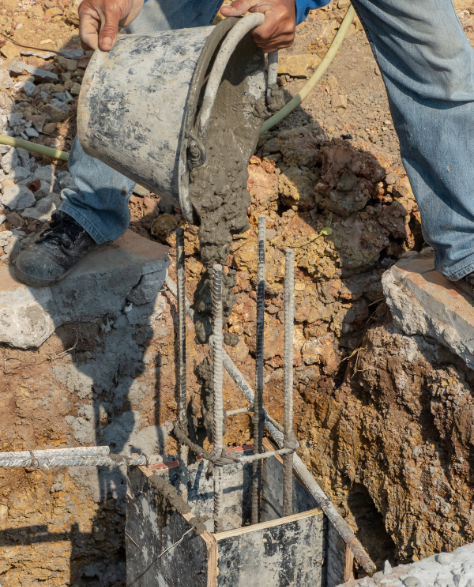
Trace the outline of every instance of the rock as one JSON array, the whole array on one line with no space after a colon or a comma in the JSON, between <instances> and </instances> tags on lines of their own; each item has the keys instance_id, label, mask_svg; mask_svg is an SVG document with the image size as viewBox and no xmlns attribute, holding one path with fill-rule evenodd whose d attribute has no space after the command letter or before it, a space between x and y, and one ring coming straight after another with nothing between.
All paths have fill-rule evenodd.
<instances>
[{"instance_id":1,"label":"rock","mask_svg":"<svg viewBox=\"0 0 474 587\"><path fill-rule=\"evenodd\" d=\"M149 196L150 192L147 188L144 187L139 185L140 184L135 184L135 186L133 190L133 193L141 197Z\"/></svg>"},{"instance_id":2,"label":"rock","mask_svg":"<svg viewBox=\"0 0 474 587\"><path fill-rule=\"evenodd\" d=\"M0 227L6 220L6 215L4 214L0 214Z\"/></svg>"},{"instance_id":3,"label":"rock","mask_svg":"<svg viewBox=\"0 0 474 587\"><path fill-rule=\"evenodd\" d=\"M24 218L30 218L38 220L43 222L51 220L52 213L61 206L61 200L59 194L52 194L38 201L35 206L30 208L26 208L20 215Z\"/></svg>"},{"instance_id":4,"label":"rock","mask_svg":"<svg viewBox=\"0 0 474 587\"><path fill-rule=\"evenodd\" d=\"M13 234L12 238L10 240L7 245L3 247L4 253L12 258L12 261L17 255L23 246L21 242L21 236Z\"/></svg>"},{"instance_id":5,"label":"rock","mask_svg":"<svg viewBox=\"0 0 474 587\"><path fill-rule=\"evenodd\" d=\"M44 15L52 17L56 16L59 16L63 14L63 11L57 6L53 6L55 7L47 8Z\"/></svg>"},{"instance_id":6,"label":"rock","mask_svg":"<svg viewBox=\"0 0 474 587\"><path fill-rule=\"evenodd\" d=\"M9 11L13 12L17 12L19 7L19 0L2 0L2 3L3 7Z\"/></svg>"},{"instance_id":7,"label":"rock","mask_svg":"<svg viewBox=\"0 0 474 587\"><path fill-rule=\"evenodd\" d=\"M30 119L31 120L36 131L40 133L44 131L43 130L45 123L45 115L32 115Z\"/></svg>"},{"instance_id":8,"label":"rock","mask_svg":"<svg viewBox=\"0 0 474 587\"><path fill-rule=\"evenodd\" d=\"M44 180L50 183L54 182L54 170L52 165L48 165L46 166L38 167L35 171L33 175L33 180Z\"/></svg>"},{"instance_id":9,"label":"rock","mask_svg":"<svg viewBox=\"0 0 474 587\"><path fill-rule=\"evenodd\" d=\"M6 173L10 173L13 168L18 167L19 163L19 159L16 148L11 148L7 153L2 156L1 160L1 164L3 169Z\"/></svg>"},{"instance_id":10,"label":"rock","mask_svg":"<svg viewBox=\"0 0 474 587\"><path fill-rule=\"evenodd\" d=\"M331 90L333 91L337 88L338 84L338 82L336 76L332 74L331 73L328 77L327 82Z\"/></svg>"},{"instance_id":11,"label":"rock","mask_svg":"<svg viewBox=\"0 0 474 587\"><path fill-rule=\"evenodd\" d=\"M42 5L36 4L29 9L28 13L28 17L31 18L43 18L44 14L44 12L41 6Z\"/></svg>"},{"instance_id":12,"label":"rock","mask_svg":"<svg viewBox=\"0 0 474 587\"><path fill-rule=\"evenodd\" d=\"M28 137L33 138L39 137L39 133L33 128L31 127L25 130L25 133Z\"/></svg>"},{"instance_id":13,"label":"rock","mask_svg":"<svg viewBox=\"0 0 474 587\"><path fill-rule=\"evenodd\" d=\"M351 3L350 0L338 0L337 7L340 9L350 8L349 7Z\"/></svg>"},{"instance_id":14,"label":"rock","mask_svg":"<svg viewBox=\"0 0 474 587\"><path fill-rule=\"evenodd\" d=\"M389 561L387 559L384 563L384 568L383 572L385 576L392 574L392 567Z\"/></svg>"},{"instance_id":15,"label":"rock","mask_svg":"<svg viewBox=\"0 0 474 587\"><path fill-rule=\"evenodd\" d=\"M17 126L25 122L23 118L23 113L19 112L15 112L8 115L8 121L10 126L13 127Z\"/></svg>"},{"instance_id":16,"label":"rock","mask_svg":"<svg viewBox=\"0 0 474 587\"><path fill-rule=\"evenodd\" d=\"M165 213L155 218L152 224L151 230L151 234L155 237L159 238L163 240L167 238L175 229L177 226L177 222L175 218L169 214Z\"/></svg>"},{"instance_id":17,"label":"rock","mask_svg":"<svg viewBox=\"0 0 474 587\"><path fill-rule=\"evenodd\" d=\"M159 202L159 200L151 198L147 196L143 198L143 203L145 211L145 215L146 215L153 218L159 215L160 211Z\"/></svg>"},{"instance_id":18,"label":"rock","mask_svg":"<svg viewBox=\"0 0 474 587\"><path fill-rule=\"evenodd\" d=\"M45 114L51 121L56 123L59 122L64 122L68 117L68 113L58 108L51 104L47 104L41 107L41 112Z\"/></svg>"},{"instance_id":19,"label":"rock","mask_svg":"<svg viewBox=\"0 0 474 587\"><path fill-rule=\"evenodd\" d=\"M71 84L70 93L73 95L79 95L79 94L81 90L81 84L80 84L76 82Z\"/></svg>"},{"instance_id":20,"label":"rock","mask_svg":"<svg viewBox=\"0 0 474 587\"><path fill-rule=\"evenodd\" d=\"M65 189L69 189L75 191L79 190L78 189L78 188L74 181L72 177L68 172L67 174L60 178L60 184L61 188Z\"/></svg>"},{"instance_id":21,"label":"rock","mask_svg":"<svg viewBox=\"0 0 474 587\"><path fill-rule=\"evenodd\" d=\"M0 89L6 89L10 88L13 82L8 72L5 68L0 68Z\"/></svg>"},{"instance_id":22,"label":"rock","mask_svg":"<svg viewBox=\"0 0 474 587\"><path fill-rule=\"evenodd\" d=\"M310 365L320 363L324 365L323 370L325 374L329 375L335 372L339 365L338 355L336 349L337 345L335 339L334 334L330 333L319 338L305 342L302 349L302 354L303 360L306 365Z\"/></svg>"},{"instance_id":23,"label":"rock","mask_svg":"<svg viewBox=\"0 0 474 587\"><path fill-rule=\"evenodd\" d=\"M23 62L15 61L8 66L9 71L19 74L27 73L33 75L37 79L45 80L50 81L54 81L58 80L57 74L38 68Z\"/></svg>"},{"instance_id":24,"label":"rock","mask_svg":"<svg viewBox=\"0 0 474 587\"><path fill-rule=\"evenodd\" d=\"M3 247L7 245L10 241L13 236L13 232L8 230L0 232L0 246Z\"/></svg>"},{"instance_id":25,"label":"rock","mask_svg":"<svg viewBox=\"0 0 474 587\"><path fill-rule=\"evenodd\" d=\"M307 78L311 76L315 69L320 64L321 60L317 55L312 55L305 54L301 55L294 55L280 56L278 66L278 74L287 74L293 77Z\"/></svg>"},{"instance_id":26,"label":"rock","mask_svg":"<svg viewBox=\"0 0 474 587\"><path fill-rule=\"evenodd\" d=\"M68 71L72 72L76 70L78 65L78 61L73 59L66 59L66 67Z\"/></svg>"},{"instance_id":27,"label":"rock","mask_svg":"<svg viewBox=\"0 0 474 587\"><path fill-rule=\"evenodd\" d=\"M347 95L346 97L346 95L335 94L337 95L333 95L331 102L333 110L342 109L346 109L348 105Z\"/></svg>"},{"instance_id":28,"label":"rock","mask_svg":"<svg viewBox=\"0 0 474 587\"><path fill-rule=\"evenodd\" d=\"M12 212L6 215L6 220L8 221L9 225L13 227L20 228L24 225L24 221L21 217L17 212Z\"/></svg>"},{"instance_id":29,"label":"rock","mask_svg":"<svg viewBox=\"0 0 474 587\"><path fill-rule=\"evenodd\" d=\"M19 158L21 165L27 169L30 170L30 157L29 152L25 149L17 147L16 148L17 154Z\"/></svg>"},{"instance_id":30,"label":"rock","mask_svg":"<svg viewBox=\"0 0 474 587\"><path fill-rule=\"evenodd\" d=\"M70 4L67 10L66 15L66 22L75 25L79 25L78 7L81 1L82 0L73 0ZM63 49L62 54L67 53ZM70 58L75 58L75 54L74 56Z\"/></svg>"},{"instance_id":31,"label":"rock","mask_svg":"<svg viewBox=\"0 0 474 587\"><path fill-rule=\"evenodd\" d=\"M78 60L82 57L83 57L85 52L81 47L74 49L64 49L60 51L61 56L67 59L71 59ZM76 6L80 4L82 0L73 0L72 4Z\"/></svg>"},{"instance_id":32,"label":"rock","mask_svg":"<svg viewBox=\"0 0 474 587\"><path fill-rule=\"evenodd\" d=\"M55 132L57 125L55 122L52 122L44 124L42 132L49 135Z\"/></svg>"},{"instance_id":33,"label":"rock","mask_svg":"<svg viewBox=\"0 0 474 587\"><path fill-rule=\"evenodd\" d=\"M420 585L420 580L417 578L413 576L408 576L404 581L404 585L407 587L416 587Z\"/></svg>"},{"instance_id":34,"label":"rock","mask_svg":"<svg viewBox=\"0 0 474 587\"><path fill-rule=\"evenodd\" d=\"M16 166L18 167L13 168L10 173L9 175L9 179L12 179L17 183L24 180L29 178L32 175L30 171L24 167L20 166Z\"/></svg>"},{"instance_id":35,"label":"rock","mask_svg":"<svg viewBox=\"0 0 474 587\"><path fill-rule=\"evenodd\" d=\"M29 189L24 186L16 185L16 186L4 188L4 192L0 199L3 205L8 207L11 210L22 210L33 205L36 201L33 193Z\"/></svg>"},{"instance_id":36,"label":"rock","mask_svg":"<svg viewBox=\"0 0 474 587\"><path fill-rule=\"evenodd\" d=\"M8 59L21 56L20 55L20 50L18 46L10 42L7 42L4 46L0 48L0 52Z\"/></svg>"},{"instance_id":37,"label":"rock","mask_svg":"<svg viewBox=\"0 0 474 587\"><path fill-rule=\"evenodd\" d=\"M43 179L36 179L28 184L27 186L34 195L37 201L47 196L51 193L51 184Z\"/></svg>"},{"instance_id":38,"label":"rock","mask_svg":"<svg viewBox=\"0 0 474 587\"><path fill-rule=\"evenodd\" d=\"M452 555L449 553L440 553L435 557L437 562L441 565L449 565L452 561Z\"/></svg>"}]
</instances>

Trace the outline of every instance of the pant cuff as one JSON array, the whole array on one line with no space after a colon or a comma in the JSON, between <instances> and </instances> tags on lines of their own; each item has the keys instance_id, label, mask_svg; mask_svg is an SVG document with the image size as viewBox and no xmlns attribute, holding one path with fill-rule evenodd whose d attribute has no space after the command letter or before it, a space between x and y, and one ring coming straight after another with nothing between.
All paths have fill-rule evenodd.
<instances>
[{"instance_id":1,"label":"pant cuff","mask_svg":"<svg viewBox=\"0 0 474 587\"><path fill-rule=\"evenodd\" d=\"M97 244L101 245L111 241L107 240L98 232L87 218L87 217L66 202L64 202L61 207L61 210L78 222Z\"/></svg>"}]
</instances>

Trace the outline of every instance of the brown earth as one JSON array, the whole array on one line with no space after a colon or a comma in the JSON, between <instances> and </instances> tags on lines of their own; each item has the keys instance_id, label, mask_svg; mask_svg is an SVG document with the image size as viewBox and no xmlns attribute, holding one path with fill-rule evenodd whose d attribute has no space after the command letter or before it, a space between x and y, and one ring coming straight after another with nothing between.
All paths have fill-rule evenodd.
<instances>
[{"instance_id":1,"label":"brown earth","mask_svg":"<svg viewBox=\"0 0 474 587\"><path fill-rule=\"evenodd\" d=\"M380 566L387 557L393 562L420 558L473 540L472 493L471 373L453 356L428 342L396 334L385 314L380 276L405 251L423 246L418 209L401 162L383 84L360 24L356 22L325 78L299 110L263 137L249 167L250 231L235 237L227 264L237 270L236 304L225 328L240 337L238 345L226 349L250 382L254 378L256 222L260 212L268 215L265 381L265 406L278 421L282 416L282 310L283 248L294 246L296 265L295 386L295 423L303 459ZM79 491L67 469L58 472L0 471L1 580L4 586L70 585L101 584L78 575L93 561L123 561L123 512L117 512L113 498L98 504ZM52 377L52 365L84 361L101 345L95 340L100 324L80 325L82 345L67 353L74 343L73 326L58 331L36 351L20 351L0 346L0 359L5 366L0 385L4 417L0 423L3 451L68 445L71 435L64 416L76 415L75 398ZM0 16L0 32L15 42L47 50L78 47L75 7L67 2L24 3L20 9L16 0L4 0ZM139 406L146 426L175 418L173 300L169 298L161 329L143 343L147 353L162 357L159 415L150 398ZM183 222L179 210L167 208L157 195L131 197L132 230L168 244L174 256L175 227ZM345 12L336 5L313 13L299 28L296 45L281 55L323 56ZM192 300L203 270L195 226L186 228L187 295ZM49 136L41 135L38 141L68 150L76 130L73 116ZM242 444L252 440L248 415L233 419L225 440L230 444ZM199 406L199 386L193 370L206 351L190 340L189 388ZM22 61L65 74L60 59L22 55ZM23 109L39 107L38 99L4 91L2 100ZM246 404L226 378L225 407L233 410ZM305 81L285 74L279 78L288 99L300 89ZM457 6L472 42L471 6ZM45 411L39 400L50 393L55 407ZM41 223L29 222L28 231L39 231ZM73 73L79 82L86 64ZM171 439L166 449L172 454L176 445ZM58 533L58 541L45 540L51 533ZM147 367L140 377L154 377ZM332 234L320 234L330 226Z\"/></svg>"}]
</instances>

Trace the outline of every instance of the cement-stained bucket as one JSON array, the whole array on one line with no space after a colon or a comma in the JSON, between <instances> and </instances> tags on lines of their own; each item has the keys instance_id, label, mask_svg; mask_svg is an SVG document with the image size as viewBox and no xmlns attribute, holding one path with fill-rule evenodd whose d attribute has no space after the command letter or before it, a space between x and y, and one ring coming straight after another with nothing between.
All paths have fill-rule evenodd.
<instances>
[{"instance_id":1,"label":"cement-stained bucket","mask_svg":"<svg viewBox=\"0 0 474 587\"><path fill-rule=\"evenodd\" d=\"M207 130L216 127L215 118L220 116L219 125L227 125L232 132L233 154L249 160L257 143L260 127L254 124L256 114L265 110L266 75L263 54L254 43L249 30L257 25L245 19L226 19L216 26L166 31L151 35L121 35L111 52L96 51L86 71L78 104L78 136L84 151L154 192L172 199L181 208L186 219L191 222L195 221L190 193L193 169L207 164L213 141ZM241 132L251 117L253 122L251 135ZM263 15L251 15L258 20Z\"/></svg>"}]
</instances>

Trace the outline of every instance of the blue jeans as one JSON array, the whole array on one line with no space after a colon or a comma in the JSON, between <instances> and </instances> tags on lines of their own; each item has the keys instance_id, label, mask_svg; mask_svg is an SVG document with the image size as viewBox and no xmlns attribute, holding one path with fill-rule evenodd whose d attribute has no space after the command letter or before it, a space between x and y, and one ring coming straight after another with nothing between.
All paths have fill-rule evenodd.
<instances>
[{"instance_id":1,"label":"blue jeans","mask_svg":"<svg viewBox=\"0 0 474 587\"><path fill-rule=\"evenodd\" d=\"M457 280L474 271L474 135L474 52L467 41L450 0L352 0L365 28L386 85L394 124L400 140L402 158L420 209L425 240L435 249L437 269L451 280ZM70 160L71 173L82 193L68 192L68 200L63 207L64 211L77 219L98 243L116 239L126 230L129 220L127 202L134 185L103 164L85 155L76 141ZM220 0L149 0L138 19L130 27L133 31L143 33L166 28L197 26L210 23L220 4ZM122 196L122 185L127 187L128 193ZM159 16L150 18L146 12Z\"/></svg>"}]
</instances>

